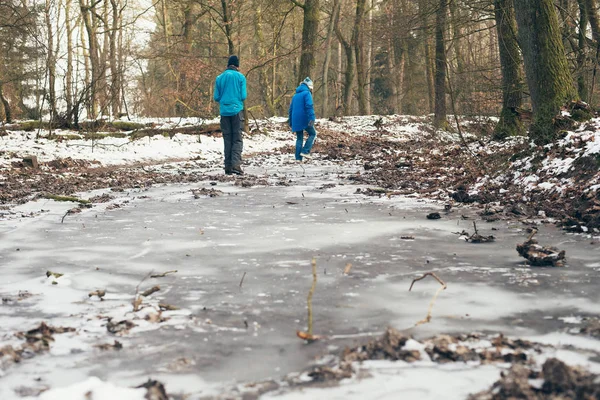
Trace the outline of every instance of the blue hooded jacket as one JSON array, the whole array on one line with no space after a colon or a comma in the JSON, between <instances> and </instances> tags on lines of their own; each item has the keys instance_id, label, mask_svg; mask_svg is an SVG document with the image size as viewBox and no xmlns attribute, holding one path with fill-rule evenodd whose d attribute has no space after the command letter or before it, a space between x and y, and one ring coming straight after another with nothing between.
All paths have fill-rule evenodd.
<instances>
[{"instance_id":1,"label":"blue hooded jacket","mask_svg":"<svg viewBox=\"0 0 600 400\"><path fill-rule=\"evenodd\" d=\"M247 98L246 81L245 76L236 70L229 68L217 77L215 83L214 100L220 103L220 116L232 116L236 115L243 110L243 101Z\"/></svg>"},{"instance_id":2,"label":"blue hooded jacket","mask_svg":"<svg viewBox=\"0 0 600 400\"><path fill-rule=\"evenodd\" d=\"M291 128L293 132L300 132L307 128L309 121L315 121L315 116L313 100L311 93L307 85L301 83L296 90L296 93L293 97L289 109L289 120Z\"/></svg>"}]
</instances>

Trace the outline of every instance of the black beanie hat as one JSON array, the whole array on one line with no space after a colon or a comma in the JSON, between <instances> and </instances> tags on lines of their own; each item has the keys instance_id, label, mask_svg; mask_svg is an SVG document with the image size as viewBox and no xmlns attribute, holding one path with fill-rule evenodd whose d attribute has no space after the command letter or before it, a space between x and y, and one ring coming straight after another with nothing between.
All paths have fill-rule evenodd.
<instances>
[{"instance_id":1,"label":"black beanie hat","mask_svg":"<svg viewBox=\"0 0 600 400\"><path fill-rule=\"evenodd\" d=\"M232 65L236 67L239 67L239 60L237 56L235 55L233 55L229 57L228 62L228 66Z\"/></svg>"}]
</instances>

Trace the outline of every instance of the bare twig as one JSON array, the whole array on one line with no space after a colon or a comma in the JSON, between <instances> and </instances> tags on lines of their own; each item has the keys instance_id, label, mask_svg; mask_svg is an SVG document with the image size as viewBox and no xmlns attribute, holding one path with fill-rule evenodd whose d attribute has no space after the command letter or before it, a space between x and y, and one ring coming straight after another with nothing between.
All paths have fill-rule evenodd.
<instances>
[{"instance_id":1,"label":"bare twig","mask_svg":"<svg viewBox=\"0 0 600 400\"><path fill-rule=\"evenodd\" d=\"M179 271L175 270L171 270L160 274L154 274L150 275L150 278L158 278L167 276L169 274L176 273Z\"/></svg>"},{"instance_id":2,"label":"bare twig","mask_svg":"<svg viewBox=\"0 0 600 400\"><path fill-rule=\"evenodd\" d=\"M434 277L441 285L436 292L433 297L430 303L427 315L424 319L417 322L414 326L418 326L422 324L427 323L431 321L432 311L433 307L438 296L440 292L446 289L447 287L446 283L439 278L434 272L427 272L422 276L413 280L409 289L410 292L415 282L423 279L428 276Z\"/></svg>"},{"instance_id":3,"label":"bare twig","mask_svg":"<svg viewBox=\"0 0 600 400\"><path fill-rule=\"evenodd\" d=\"M431 276L437 280L443 287L445 289L447 288L446 283L442 280L433 272L427 272L422 276L418 278L413 279L409 289L410 292L415 282L419 281L427 277L427 276Z\"/></svg>"},{"instance_id":4,"label":"bare twig","mask_svg":"<svg viewBox=\"0 0 600 400\"><path fill-rule=\"evenodd\" d=\"M160 287L158 286L153 286L152 288L148 289L140 294L142 295L140 296L147 297L158 291L160 291Z\"/></svg>"},{"instance_id":5,"label":"bare twig","mask_svg":"<svg viewBox=\"0 0 600 400\"><path fill-rule=\"evenodd\" d=\"M246 275L246 273L245 271L241 279L239 286L240 290L242 288L243 282Z\"/></svg>"},{"instance_id":6,"label":"bare twig","mask_svg":"<svg viewBox=\"0 0 600 400\"><path fill-rule=\"evenodd\" d=\"M314 257L311 262L312 268L313 280L311 288L307 297L308 315L308 332L309 336L312 336L313 330L313 320L312 303L312 299L315 288L316 288L317 280L316 260Z\"/></svg>"},{"instance_id":7,"label":"bare twig","mask_svg":"<svg viewBox=\"0 0 600 400\"><path fill-rule=\"evenodd\" d=\"M473 221L474 231L475 229L475 235L479 234L478 233L476 223L476 221Z\"/></svg>"},{"instance_id":8,"label":"bare twig","mask_svg":"<svg viewBox=\"0 0 600 400\"><path fill-rule=\"evenodd\" d=\"M136 287L134 298L132 302L133 307L133 311L135 312L139 311L142 300L140 296L138 296L139 290L140 285L147 279L152 275L153 271L150 271L147 275L143 277Z\"/></svg>"}]
</instances>

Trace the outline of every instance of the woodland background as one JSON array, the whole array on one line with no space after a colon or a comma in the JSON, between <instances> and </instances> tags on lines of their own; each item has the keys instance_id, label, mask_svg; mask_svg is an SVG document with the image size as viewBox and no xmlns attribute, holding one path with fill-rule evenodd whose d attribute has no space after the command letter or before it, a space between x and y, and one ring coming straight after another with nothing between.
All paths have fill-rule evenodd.
<instances>
[{"instance_id":1,"label":"woodland background","mask_svg":"<svg viewBox=\"0 0 600 400\"><path fill-rule=\"evenodd\" d=\"M447 114L501 117L495 131L496 138L525 133L523 122L532 122L530 136L543 142L554 140L559 129L555 118L561 109L581 114L575 117L588 118L593 110L586 106L571 106L580 99L594 106L598 102L597 68L600 45L600 27L597 0L341 0L0 0L0 117L8 123L15 119L47 119L58 126L77 127L79 120L133 116L166 117L213 117L218 112L212 98L214 78L225 68L228 55L237 53L241 60L241 71L247 76L249 93L245 108L256 118L287 114L288 104L298 83L307 75L315 81L314 98L318 117L378 114L433 114L436 127L447 127Z\"/></svg>"}]
</instances>

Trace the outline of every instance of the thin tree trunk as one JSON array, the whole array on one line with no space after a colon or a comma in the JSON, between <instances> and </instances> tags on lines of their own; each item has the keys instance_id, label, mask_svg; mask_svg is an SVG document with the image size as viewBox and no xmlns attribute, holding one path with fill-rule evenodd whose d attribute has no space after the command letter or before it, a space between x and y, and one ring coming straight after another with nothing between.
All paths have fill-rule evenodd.
<instances>
[{"instance_id":1,"label":"thin tree trunk","mask_svg":"<svg viewBox=\"0 0 600 400\"><path fill-rule=\"evenodd\" d=\"M331 18L330 19L328 31L325 46L325 59L323 65L323 80L322 84L323 90L322 111L321 113L322 117L326 117L328 112L329 87L328 83L328 79L329 67L331 56L331 44L334 32L334 28L337 23L339 15L341 4L340 0L334 0Z\"/></svg>"},{"instance_id":2,"label":"thin tree trunk","mask_svg":"<svg viewBox=\"0 0 600 400\"><path fill-rule=\"evenodd\" d=\"M48 84L48 100L50 117L50 121L54 122L57 116L56 101L56 90L55 86L56 82L56 60L54 50L54 35L52 23L52 4L51 0L46 0L45 5L45 18L47 33L47 62Z\"/></svg>"},{"instance_id":3,"label":"thin tree trunk","mask_svg":"<svg viewBox=\"0 0 600 400\"><path fill-rule=\"evenodd\" d=\"M578 0L579 14L578 44L577 55L577 79L578 91L580 98L584 101L589 101L588 94L588 90L585 77L585 72L587 40L586 35L588 23L588 14L584 0Z\"/></svg>"},{"instance_id":4,"label":"thin tree trunk","mask_svg":"<svg viewBox=\"0 0 600 400\"><path fill-rule=\"evenodd\" d=\"M446 62L447 64L445 45L445 34L447 14L447 4L448 0L440 0L438 9L436 13L436 60L435 64L436 68L435 73L435 103L434 126L439 129L446 129L448 123L446 118L447 114L446 101Z\"/></svg>"},{"instance_id":5,"label":"thin tree trunk","mask_svg":"<svg viewBox=\"0 0 600 400\"><path fill-rule=\"evenodd\" d=\"M422 30L425 59L425 76L427 84L428 103L429 107L429 113L433 113L435 109L435 88L434 79L435 73L434 58L432 55L431 36L430 19L430 12L427 6L427 2L424 0L419 0L419 11L421 18L421 23L424 25Z\"/></svg>"},{"instance_id":6,"label":"thin tree trunk","mask_svg":"<svg viewBox=\"0 0 600 400\"><path fill-rule=\"evenodd\" d=\"M399 109L398 98L398 83L396 78L397 72L394 63L395 57L395 53L393 41L392 36L388 40L387 68L388 69L391 89L391 93L389 105L390 105L392 115L393 114L400 114L401 110Z\"/></svg>"},{"instance_id":7,"label":"thin tree trunk","mask_svg":"<svg viewBox=\"0 0 600 400\"><path fill-rule=\"evenodd\" d=\"M354 48L356 65L357 85L357 94L359 110L358 111L359 115L365 115L367 112L365 89L366 83L366 75L364 55L364 45L363 22L366 9L366 0L357 0L355 19L351 42Z\"/></svg>"},{"instance_id":8,"label":"thin tree trunk","mask_svg":"<svg viewBox=\"0 0 600 400\"><path fill-rule=\"evenodd\" d=\"M370 0L368 6L368 46L366 60L366 85L365 89L366 105L366 114L369 115L371 114L371 74L372 68L373 46L373 16L374 0Z\"/></svg>"},{"instance_id":9,"label":"thin tree trunk","mask_svg":"<svg viewBox=\"0 0 600 400\"><path fill-rule=\"evenodd\" d=\"M88 47L91 71L91 79L89 87L89 97L90 111L91 115L88 115L88 118L95 118L97 115L97 105L98 91L100 84L101 73L100 68L99 47L96 35L96 27L91 16L96 14L95 8L87 4L85 0L79 0L82 17L86 30L88 38Z\"/></svg>"},{"instance_id":10,"label":"thin tree trunk","mask_svg":"<svg viewBox=\"0 0 600 400\"><path fill-rule=\"evenodd\" d=\"M65 93L67 110L66 111L67 124L71 124L73 121L73 114L72 116L73 107L73 38L72 38L75 25L71 20L71 6L72 0L66 0L65 7L65 15L67 50L67 61L65 83Z\"/></svg>"},{"instance_id":11,"label":"thin tree trunk","mask_svg":"<svg viewBox=\"0 0 600 400\"><path fill-rule=\"evenodd\" d=\"M342 42L338 40L337 53L338 69L337 73L336 86L336 115L338 114L338 110L340 110L342 106L342 76L343 78L342 71L343 64L342 49Z\"/></svg>"},{"instance_id":12,"label":"thin tree trunk","mask_svg":"<svg viewBox=\"0 0 600 400\"><path fill-rule=\"evenodd\" d=\"M120 94L120 85L119 81L120 73L118 66L117 51L117 33L119 29L120 22L119 9L119 5L116 0L110 0L112 16L112 27L109 33L110 43L109 52L111 80L110 93L111 93L110 98L112 117L117 118L119 114Z\"/></svg>"},{"instance_id":13,"label":"thin tree trunk","mask_svg":"<svg viewBox=\"0 0 600 400\"><path fill-rule=\"evenodd\" d=\"M234 43L232 37L232 22L230 18L227 0L221 0L222 9L223 13L223 23L224 23L227 42L229 55L235 54L235 48Z\"/></svg>"},{"instance_id":14,"label":"thin tree trunk","mask_svg":"<svg viewBox=\"0 0 600 400\"><path fill-rule=\"evenodd\" d=\"M354 53L352 44L344 38L338 24L335 28L336 34L344 50L346 58L346 66L344 74L344 81L342 98L342 102L344 115L350 115L351 111L351 106L352 86L354 79Z\"/></svg>"},{"instance_id":15,"label":"thin tree trunk","mask_svg":"<svg viewBox=\"0 0 600 400\"><path fill-rule=\"evenodd\" d=\"M6 123L12 123L12 112L10 104L6 98L5 97L3 91L3 87L4 83L0 80L0 102L1 102L3 106Z\"/></svg>"},{"instance_id":16,"label":"thin tree trunk","mask_svg":"<svg viewBox=\"0 0 600 400\"><path fill-rule=\"evenodd\" d=\"M92 83L90 63L89 45L86 47L85 31L86 32L83 14L80 21L80 25L79 29L83 60L84 60L84 84L85 82L84 92L88 91L87 92L86 111L89 118L92 114L93 116L92 107L93 101L91 93L92 91Z\"/></svg>"},{"instance_id":17,"label":"thin tree trunk","mask_svg":"<svg viewBox=\"0 0 600 400\"><path fill-rule=\"evenodd\" d=\"M534 120L530 130L530 137L540 143L547 143L553 141L556 137L556 130L554 126L554 119L563 104L578 98L570 72L558 24L558 18L552 0L519 0L514 3L519 32L518 33L524 60L526 76L533 106Z\"/></svg>"},{"instance_id":18,"label":"thin tree trunk","mask_svg":"<svg viewBox=\"0 0 600 400\"><path fill-rule=\"evenodd\" d=\"M270 95L271 93L267 72L267 67L262 67L259 71L259 76L260 88L263 100L267 108L268 117L275 115L275 109L273 99ZM260 2L256 2L254 5L255 15L255 33L258 49L258 56L264 60L266 56L266 52L262 24L262 10Z\"/></svg>"},{"instance_id":19,"label":"thin tree trunk","mask_svg":"<svg viewBox=\"0 0 600 400\"><path fill-rule=\"evenodd\" d=\"M516 32L516 23L513 5L513 0L495 0L494 4L502 77L503 103L499 121L495 128L494 135L496 139L502 139L508 136L513 136L523 134L524 130L521 122L516 111L522 106L522 89L523 79L520 67L520 52L517 41Z\"/></svg>"}]
</instances>

